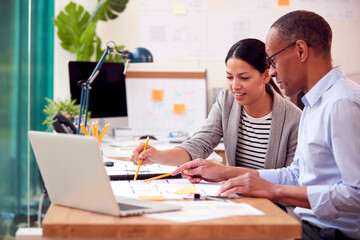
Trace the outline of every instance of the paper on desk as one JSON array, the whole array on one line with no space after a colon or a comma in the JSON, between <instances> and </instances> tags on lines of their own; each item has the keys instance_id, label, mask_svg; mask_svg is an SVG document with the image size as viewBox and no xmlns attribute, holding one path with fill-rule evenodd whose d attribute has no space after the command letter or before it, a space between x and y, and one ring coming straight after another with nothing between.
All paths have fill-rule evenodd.
<instances>
[{"instance_id":1,"label":"paper on desk","mask_svg":"<svg viewBox=\"0 0 360 240\"><path fill-rule=\"evenodd\" d=\"M140 196L147 196L145 195L154 196L164 196L165 199L183 199L184 195L178 195L173 193L179 190L190 184L191 183L186 179L161 179L147 182L139 181L112 181L110 182L114 195L130 197L137 198ZM210 183L203 181L197 184L191 184L198 189L194 192L206 195L216 195L223 183Z\"/></svg>"},{"instance_id":2,"label":"paper on desk","mask_svg":"<svg viewBox=\"0 0 360 240\"><path fill-rule=\"evenodd\" d=\"M132 175L136 173L138 166L129 161L125 161L110 159L112 158L103 157L103 161L106 162L114 162L114 166L105 168L107 175ZM153 164L151 165L141 166L139 173L157 173L161 174L166 173L170 173L174 171L177 167L173 166L169 166L157 164Z\"/></svg>"},{"instance_id":3,"label":"paper on desk","mask_svg":"<svg viewBox=\"0 0 360 240\"><path fill-rule=\"evenodd\" d=\"M177 201L175 202L167 202L167 204L171 204L182 205L183 207L180 211L148 214L145 215L146 217L158 219L167 220L184 223L198 221L234 216L257 215L264 215L263 212L245 203L224 202L210 201Z\"/></svg>"},{"instance_id":4,"label":"paper on desk","mask_svg":"<svg viewBox=\"0 0 360 240\"><path fill-rule=\"evenodd\" d=\"M184 187L174 192L175 194L184 195L193 193L197 190L199 189L193 185L189 184Z\"/></svg>"}]
</instances>

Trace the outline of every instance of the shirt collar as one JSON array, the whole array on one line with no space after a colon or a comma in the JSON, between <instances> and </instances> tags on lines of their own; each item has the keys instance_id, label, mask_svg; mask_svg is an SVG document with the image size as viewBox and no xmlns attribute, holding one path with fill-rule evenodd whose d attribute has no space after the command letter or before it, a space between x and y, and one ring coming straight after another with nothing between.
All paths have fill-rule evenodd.
<instances>
[{"instance_id":1,"label":"shirt collar","mask_svg":"<svg viewBox=\"0 0 360 240\"><path fill-rule=\"evenodd\" d=\"M330 71L323 77L311 88L307 94L302 97L302 102L303 102L305 106L309 106L312 107L325 93L329 88L331 88L334 83L341 78L343 78L345 74L342 66L337 66Z\"/></svg>"}]
</instances>

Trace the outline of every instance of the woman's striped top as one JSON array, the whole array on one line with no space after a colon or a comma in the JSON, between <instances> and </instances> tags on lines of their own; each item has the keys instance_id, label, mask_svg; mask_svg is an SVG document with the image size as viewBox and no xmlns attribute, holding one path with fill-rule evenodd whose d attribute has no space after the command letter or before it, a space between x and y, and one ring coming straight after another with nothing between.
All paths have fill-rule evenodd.
<instances>
[{"instance_id":1,"label":"woman's striped top","mask_svg":"<svg viewBox=\"0 0 360 240\"><path fill-rule=\"evenodd\" d=\"M246 167L256 169L263 169L265 165L265 158L267 150L271 125L272 117L272 112L265 116L260 118L254 118L248 115L243 108L239 124L237 145L236 152L236 166Z\"/></svg>"}]
</instances>

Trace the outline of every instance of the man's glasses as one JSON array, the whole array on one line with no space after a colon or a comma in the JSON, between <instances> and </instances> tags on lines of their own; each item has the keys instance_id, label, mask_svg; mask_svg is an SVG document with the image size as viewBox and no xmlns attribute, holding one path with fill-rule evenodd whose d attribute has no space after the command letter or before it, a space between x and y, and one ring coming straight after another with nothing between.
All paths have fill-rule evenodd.
<instances>
[{"instance_id":1,"label":"man's glasses","mask_svg":"<svg viewBox=\"0 0 360 240\"><path fill-rule=\"evenodd\" d=\"M267 60L269 65L270 65L274 68L276 68L276 65L273 59L274 57L282 52L296 44L296 42L295 42L291 44L277 52L271 56L270 57L266 57L266 61Z\"/></svg>"}]
</instances>

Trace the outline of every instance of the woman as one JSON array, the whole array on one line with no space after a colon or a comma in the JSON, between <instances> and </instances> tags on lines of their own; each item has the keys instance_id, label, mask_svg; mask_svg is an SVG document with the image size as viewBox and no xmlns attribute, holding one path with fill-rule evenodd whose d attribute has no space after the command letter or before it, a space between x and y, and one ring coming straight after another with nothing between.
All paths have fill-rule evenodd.
<instances>
[{"instance_id":1,"label":"woman","mask_svg":"<svg viewBox=\"0 0 360 240\"><path fill-rule=\"evenodd\" d=\"M255 169L279 168L290 165L293 159L297 143L297 133L301 112L299 108L289 101L283 98L280 91L269 74L269 66L267 62L264 43L256 39L245 39L238 42L231 47L225 60L228 89L223 89L220 93L209 114L206 124L188 140L175 148L169 150L159 151L150 146L143 152L144 143L139 144L134 150L131 160L137 165L142 157L144 164L157 163L171 165L180 165L188 161L198 158L207 158L223 137L224 142L227 164L231 166L243 166Z\"/></svg>"}]
</instances>

